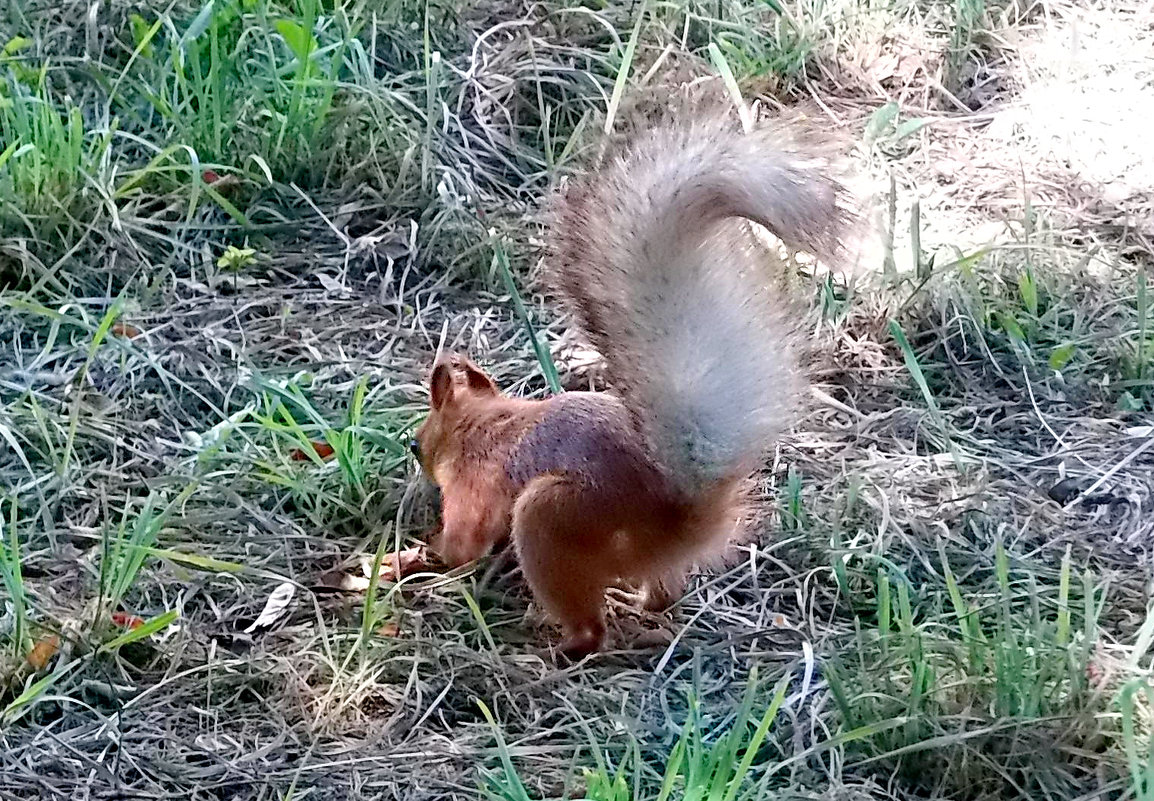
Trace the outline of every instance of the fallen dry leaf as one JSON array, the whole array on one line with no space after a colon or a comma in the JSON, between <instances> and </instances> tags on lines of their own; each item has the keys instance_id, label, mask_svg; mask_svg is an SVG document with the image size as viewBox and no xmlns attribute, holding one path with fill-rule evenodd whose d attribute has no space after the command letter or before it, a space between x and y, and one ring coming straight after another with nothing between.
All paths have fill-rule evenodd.
<instances>
[{"instance_id":1,"label":"fallen dry leaf","mask_svg":"<svg viewBox=\"0 0 1154 801\"><path fill-rule=\"evenodd\" d=\"M131 629L136 629L145 624L144 618L119 611L111 614L111 619L114 625Z\"/></svg>"},{"instance_id":2,"label":"fallen dry leaf","mask_svg":"<svg viewBox=\"0 0 1154 801\"><path fill-rule=\"evenodd\" d=\"M261 613L243 632L247 634L251 633L258 628L269 626L277 620L288 606L295 594L296 586L290 582L283 582L275 588L269 596Z\"/></svg>"},{"instance_id":3,"label":"fallen dry leaf","mask_svg":"<svg viewBox=\"0 0 1154 801\"><path fill-rule=\"evenodd\" d=\"M322 459L329 459L334 453L333 447L326 442L320 441L314 441L310 443L316 455ZM304 461L310 458L308 454L302 449L296 449L291 452L290 457L293 461Z\"/></svg>"},{"instance_id":4,"label":"fallen dry leaf","mask_svg":"<svg viewBox=\"0 0 1154 801\"><path fill-rule=\"evenodd\" d=\"M113 335L131 339L138 338L141 334L141 330L135 326L127 323L117 322L111 326L110 331Z\"/></svg>"},{"instance_id":5,"label":"fallen dry leaf","mask_svg":"<svg viewBox=\"0 0 1154 801\"><path fill-rule=\"evenodd\" d=\"M60 641L57 635L53 634L46 637L37 642L27 655L27 662L36 671L43 670L52 658L58 652Z\"/></svg>"},{"instance_id":6,"label":"fallen dry leaf","mask_svg":"<svg viewBox=\"0 0 1154 801\"><path fill-rule=\"evenodd\" d=\"M433 565L425 546L417 546L386 554L382 562L379 574L379 579L387 581L395 581L413 573L428 569ZM364 572L367 578L371 570L371 564L365 564Z\"/></svg>"},{"instance_id":7,"label":"fallen dry leaf","mask_svg":"<svg viewBox=\"0 0 1154 801\"><path fill-rule=\"evenodd\" d=\"M368 579L361 576L350 574L340 569L324 572L318 579L317 586L324 589L351 592L363 592L367 590L370 583Z\"/></svg>"},{"instance_id":8,"label":"fallen dry leaf","mask_svg":"<svg viewBox=\"0 0 1154 801\"><path fill-rule=\"evenodd\" d=\"M426 546L416 546L396 552L387 553L382 561L379 573L379 580L392 582L416 572L434 569L440 564L428 553ZM317 578L317 586L324 589L351 592L365 592L369 589L372 569L372 560L364 557L361 561L361 575L352 574L339 567L325 572Z\"/></svg>"}]
</instances>

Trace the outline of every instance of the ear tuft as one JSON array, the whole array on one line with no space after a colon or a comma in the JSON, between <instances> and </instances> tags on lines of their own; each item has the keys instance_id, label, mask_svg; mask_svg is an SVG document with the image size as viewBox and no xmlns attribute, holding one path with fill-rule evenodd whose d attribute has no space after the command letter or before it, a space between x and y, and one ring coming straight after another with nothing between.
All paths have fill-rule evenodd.
<instances>
[{"instance_id":1,"label":"ear tuft","mask_svg":"<svg viewBox=\"0 0 1154 801\"><path fill-rule=\"evenodd\" d=\"M444 404L451 399L453 391L452 369L447 362L439 362L434 367L430 383L431 408L435 411L440 410Z\"/></svg>"},{"instance_id":2,"label":"ear tuft","mask_svg":"<svg viewBox=\"0 0 1154 801\"><path fill-rule=\"evenodd\" d=\"M482 394L499 394L499 391L494 381L482 370L477 366L468 360L464 360L462 364L467 384L471 391Z\"/></svg>"}]
</instances>

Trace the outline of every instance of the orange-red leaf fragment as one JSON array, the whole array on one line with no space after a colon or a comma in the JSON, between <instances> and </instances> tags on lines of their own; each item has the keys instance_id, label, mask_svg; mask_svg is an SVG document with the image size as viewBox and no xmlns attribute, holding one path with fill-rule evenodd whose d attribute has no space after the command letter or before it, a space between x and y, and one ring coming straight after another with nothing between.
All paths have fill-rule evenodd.
<instances>
[{"instance_id":1,"label":"orange-red leaf fragment","mask_svg":"<svg viewBox=\"0 0 1154 801\"><path fill-rule=\"evenodd\" d=\"M39 640L29 652L27 656L27 662L35 671L43 670L58 650L60 642L59 637L54 634Z\"/></svg>"},{"instance_id":2,"label":"orange-red leaf fragment","mask_svg":"<svg viewBox=\"0 0 1154 801\"><path fill-rule=\"evenodd\" d=\"M331 457L334 453L333 447L326 442L320 441L314 441L310 443L317 456L323 460ZM290 458L294 461L304 461L310 458L308 454L302 449L295 449L290 453Z\"/></svg>"},{"instance_id":3,"label":"orange-red leaf fragment","mask_svg":"<svg viewBox=\"0 0 1154 801\"><path fill-rule=\"evenodd\" d=\"M211 169L207 169L202 172L202 179L205 184L209 185L213 185L215 190L223 193L239 185L241 181L237 175L233 174L222 175Z\"/></svg>"},{"instance_id":4,"label":"orange-red leaf fragment","mask_svg":"<svg viewBox=\"0 0 1154 801\"><path fill-rule=\"evenodd\" d=\"M144 625L145 621L142 617L118 611L111 614L111 619L113 624L124 628L136 629Z\"/></svg>"}]
</instances>

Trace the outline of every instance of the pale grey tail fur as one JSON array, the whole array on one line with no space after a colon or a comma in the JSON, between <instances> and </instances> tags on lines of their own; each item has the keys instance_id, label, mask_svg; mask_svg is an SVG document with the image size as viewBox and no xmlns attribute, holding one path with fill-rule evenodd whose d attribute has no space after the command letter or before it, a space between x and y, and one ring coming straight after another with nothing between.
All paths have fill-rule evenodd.
<instances>
[{"instance_id":1,"label":"pale grey tail fur","mask_svg":"<svg viewBox=\"0 0 1154 801\"><path fill-rule=\"evenodd\" d=\"M551 276L594 346L605 358L614 389L625 399L658 464L688 498L715 482L752 469L789 422L802 381L790 343L790 324L773 275L774 259L757 245L741 221L743 217L763 225L789 245L810 251L830 263L844 258L843 241L854 219L846 189L828 172L823 158L796 141L792 128L778 124L746 133L724 114L710 111L671 118L637 137L559 196L554 209Z\"/></svg>"}]
</instances>

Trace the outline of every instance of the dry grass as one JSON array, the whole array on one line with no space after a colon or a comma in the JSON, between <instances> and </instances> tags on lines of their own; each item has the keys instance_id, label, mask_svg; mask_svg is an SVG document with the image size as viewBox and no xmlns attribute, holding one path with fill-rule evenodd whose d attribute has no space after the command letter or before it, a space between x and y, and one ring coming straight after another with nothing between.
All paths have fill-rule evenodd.
<instances>
[{"instance_id":1,"label":"dry grass","mask_svg":"<svg viewBox=\"0 0 1154 801\"><path fill-rule=\"evenodd\" d=\"M1124 704L1122 689L1149 671L1149 575L1154 524L1154 346L1146 223L1154 178L1141 134L1150 99L1150 4L800 3L650 3L640 33L634 92L675 68L702 73L711 40L767 107L802 105L852 138L890 245L852 286L806 278L798 288L812 295L817 400L763 475L766 535L723 573L699 577L671 619L613 604L621 649L560 669L510 559L380 587L376 600L332 589L330 577L422 535L433 507L403 449L425 401L420 384L443 328L516 393L544 393L546 383L494 265L490 226L510 250L523 287L536 267L534 207L551 181L593 144L638 7L409 4L259 3L210 34L236 46L229 81L197 83L200 101L162 113L147 89L175 85L165 58L202 6L139 7L140 24L118 7L22 2L5 14L0 40L28 37L0 60L0 114L48 109L35 143L52 159L0 163L0 342L0 513L0 798L475 798L486 769L512 798L503 752L536 798L582 785L581 770L636 754L622 798L651 798L694 702L705 742L746 723L739 706L751 683L754 722L788 673L788 691L738 797L805 799L1149 799L1154 781L1127 766L1126 746L1144 756L1150 710ZM547 300L526 291L524 298L569 387L602 379ZM320 54L305 72L274 20L313 21ZM246 631L283 582L297 589L274 625ZM340 459L312 461L303 451L322 438L343 448ZM60 115L70 103L80 114L79 150ZM125 625L125 614L158 621L156 634ZM1080 43L1069 64L1051 56L1073 37ZM228 126L204 121L216 97ZM204 168L230 178L222 186L201 180ZM494 711L499 740L477 702ZM236 138L209 154L222 131Z\"/></svg>"}]
</instances>

